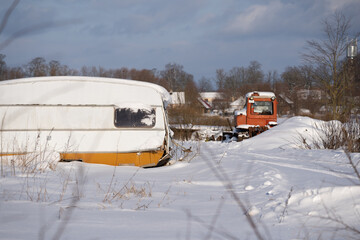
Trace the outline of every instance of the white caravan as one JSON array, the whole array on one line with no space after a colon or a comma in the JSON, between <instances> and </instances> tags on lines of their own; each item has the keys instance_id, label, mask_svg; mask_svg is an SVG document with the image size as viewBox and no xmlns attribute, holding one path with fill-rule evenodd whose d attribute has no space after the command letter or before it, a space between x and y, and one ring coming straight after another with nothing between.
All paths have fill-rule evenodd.
<instances>
[{"instance_id":1,"label":"white caravan","mask_svg":"<svg viewBox=\"0 0 360 240\"><path fill-rule=\"evenodd\" d=\"M150 83L130 80L92 77L85 77L64 76L60 77L42 77L0 81L0 156L25 155L38 151L53 151L59 154L59 161L72 161L77 160L90 163L99 163L113 165L131 165L143 167L161 165L169 159L169 146L170 142L168 121L165 108L170 99L170 95L163 87Z\"/></svg>"}]
</instances>

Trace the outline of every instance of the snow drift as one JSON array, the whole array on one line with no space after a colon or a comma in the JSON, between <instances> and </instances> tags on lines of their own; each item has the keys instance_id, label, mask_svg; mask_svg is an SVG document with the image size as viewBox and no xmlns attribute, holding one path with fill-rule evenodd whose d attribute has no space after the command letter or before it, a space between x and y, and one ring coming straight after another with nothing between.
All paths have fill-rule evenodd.
<instances>
[{"instance_id":1,"label":"snow drift","mask_svg":"<svg viewBox=\"0 0 360 240\"><path fill-rule=\"evenodd\" d=\"M360 227L360 182L349 163L349 159L343 150L306 149L298 143L299 132L310 142L317 120L303 117L294 117L255 137L238 143L202 142L188 141L178 143L174 150L173 164L165 167L146 169L134 167L116 167L78 163L64 164L49 162L41 168L34 163L22 164L21 159L2 159L2 176L0 180L0 237L6 239L47 239L57 236L62 239L178 239L258 239L248 221L249 215L263 239L342 239L357 238ZM360 153L351 153L350 157L355 163L360 161ZM245 212L240 207L232 194L236 195L245 206ZM225 179L219 178L214 170L219 170Z\"/></svg>"}]
</instances>

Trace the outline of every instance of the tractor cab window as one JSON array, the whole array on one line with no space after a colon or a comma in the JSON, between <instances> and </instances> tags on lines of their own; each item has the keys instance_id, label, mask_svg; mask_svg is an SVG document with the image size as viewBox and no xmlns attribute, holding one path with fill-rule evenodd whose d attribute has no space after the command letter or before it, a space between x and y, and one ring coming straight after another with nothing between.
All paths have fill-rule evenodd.
<instances>
[{"instance_id":1,"label":"tractor cab window","mask_svg":"<svg viewBox=\"0 0 360 240\"><path fill-rule=\"evenodd\" d=\"M258 115L272 115L273 113L273 103L269 101L255 101L255 102L251 104L252 113Z\"/></svg>"},{"instance_id":2,"label":"tractor cab window","mask_svg":"<svg viewBox=\"0 0 360 240\"><path fill-rule=\"evenodd\" d=\"M119 108L115 110L114 123L116 127L121 128L151 128L155 126L156 120L156 112L154 108Z\"/></svg>"}]
</instances>

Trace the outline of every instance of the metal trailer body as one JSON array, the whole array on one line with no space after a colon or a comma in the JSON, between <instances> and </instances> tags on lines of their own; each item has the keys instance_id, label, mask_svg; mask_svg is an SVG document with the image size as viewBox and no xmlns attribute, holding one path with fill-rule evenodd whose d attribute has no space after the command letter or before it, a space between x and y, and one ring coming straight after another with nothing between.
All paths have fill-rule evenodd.
<instances>
[{"instance_id":1,"label":"metal trailer body","mask_svg":"<svg viewBox=\"0 0 360 240\"><path fill-rule=\"evenodd\" d=\"M52 151L58 154L59 160L66 161L78 160L83 162L115 165L154 166L164 163L169 157L169 129L166 111L166 106L170 99L169 93L163 88L154 84L130 80L105 78L66 76L62 77L42 77L0 81L0 156L24 156L37 151Z\"/></svg>"}]
</instances>

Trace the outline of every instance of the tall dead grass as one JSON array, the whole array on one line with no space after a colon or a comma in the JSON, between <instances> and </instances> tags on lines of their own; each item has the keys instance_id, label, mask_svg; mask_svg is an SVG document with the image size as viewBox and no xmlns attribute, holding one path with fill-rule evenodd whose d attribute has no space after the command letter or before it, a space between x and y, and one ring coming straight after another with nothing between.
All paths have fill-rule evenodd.
<instances>
[{"instance_id":1,"label":"tall dead grass","mask_svg":"<svg viewBox=\"0 0 360 240\"><path fill-rule=\"evenodd\" d=\"M300 145L305 148L310 149L343 149L348 152L360 152L360 125L359 120L351 120L342 124L340 121L330 121L321 123L315 125L315 130L313 135L308 138L301 134L299 136Z\"/></svg>"}]
</instances>

